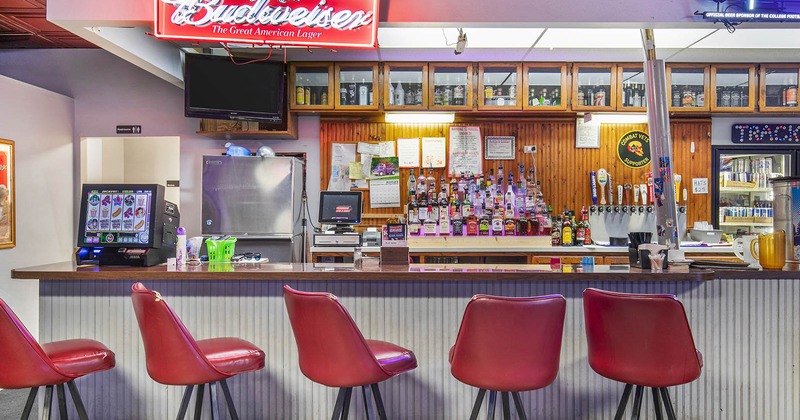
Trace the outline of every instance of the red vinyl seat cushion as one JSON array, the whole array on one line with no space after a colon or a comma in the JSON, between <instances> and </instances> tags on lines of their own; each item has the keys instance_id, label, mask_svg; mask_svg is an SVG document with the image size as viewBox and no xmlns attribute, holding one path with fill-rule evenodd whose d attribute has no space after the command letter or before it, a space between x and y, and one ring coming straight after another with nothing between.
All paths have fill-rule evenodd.
<instances>
[{"instance_id":1,"label":"red vinyl seat cushion","mask_svg":"<svg viewBox=\"0 0 800 420\"><path fill-rule=\"evenodd\" d=\"M41 344L42 349L56 367L65 374L77 377L110 369L115 366L115 354L103 344L97 341L89 339L73 339Z\"/></svg>"},{"instance_id":2,"label":"red vinyl seat cushion","mask_svg":"<svg viewBox=\"0 0 800 420\"><path fill-rule=\"evenodd\" d=\"M265 353L259 348L250 342L238 338L228 337L197 340L197 346L213 366L218 370L230 376L261 369L265 367Z\"/></svg>"},{"instance_id":3,"label":"red vinyl seat cushion","mask_svg":"<svg viewBox=\"0 0 800 420\"><path fill-rule=\"evenodd\" d=\"M408 371L415 369L417 366L417 361L413 352L410 350L391 343L378 340L373 340L367 339L366 341L368 346L382 368L388 373L392 375L396 375Z\"/></svg>"}]
</instances>

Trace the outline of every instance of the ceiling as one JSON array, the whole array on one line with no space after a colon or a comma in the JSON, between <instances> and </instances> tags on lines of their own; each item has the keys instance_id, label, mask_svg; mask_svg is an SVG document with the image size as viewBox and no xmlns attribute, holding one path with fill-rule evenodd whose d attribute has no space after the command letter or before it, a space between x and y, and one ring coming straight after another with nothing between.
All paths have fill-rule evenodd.
<instances>
[{"instance_id":1,"label":"ceiling","mask_svg":"<svg viewBox=\"0 0 800 420\"><path fill-rule=\"evenodd\" d=\"M0 49L27 49L50 48L97 48L95 45L72 33L46 20L46 0L1 0L0 5Z\"/></svg>"}]
</instances>

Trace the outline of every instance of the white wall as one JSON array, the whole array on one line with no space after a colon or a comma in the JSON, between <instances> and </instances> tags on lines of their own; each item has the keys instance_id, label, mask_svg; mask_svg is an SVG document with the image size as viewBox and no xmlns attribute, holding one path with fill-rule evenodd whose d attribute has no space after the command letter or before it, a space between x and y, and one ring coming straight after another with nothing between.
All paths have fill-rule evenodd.
<instances>
[{"instance_id":1,"label":"white wall","mask_svg":"<svg viewBox=\"0 0 800 420\"><path fill-rule=\"evenodd\" d=\"M184 91L165 81L103 50L62 50L0 50L0 74L70 96L75 98L75 167L74 198L79 193L80 173L80 138L85 137L115 137L115 126L119 124L142 124L143 136L180 136L180 200L181 224L185 226L190 237L201 233L201 156L224 153L225 140L214 140L195 134L199 127L199 119L184 117ZM299 117L299 140L279 140L237 141L236 144L246 146L254 151L262 145L268 145L278 152L306 152L308 157L307 182L311 220L316 223L319 185L319 118L315 116ZM75 238L69 238L70 245Z\"/></svg>"},{"instance_id":2,"label":"white wall","mask_svg":"<svg viewBox=\"0 0 800 420\"><path fill-rule=\"evenodd\" d=\"M2 76L0 76L0 91L2 95L0 102L0 138L15 140L16 186L16 248L0 250L0 295L12 308L35 337L39 336L39 287L37 280L15 280L10 278L10 270L14 268L70 260L74 244L72 203L73 197L73 154L74 102L71 98Z\"/></svg>"}]
</instances>

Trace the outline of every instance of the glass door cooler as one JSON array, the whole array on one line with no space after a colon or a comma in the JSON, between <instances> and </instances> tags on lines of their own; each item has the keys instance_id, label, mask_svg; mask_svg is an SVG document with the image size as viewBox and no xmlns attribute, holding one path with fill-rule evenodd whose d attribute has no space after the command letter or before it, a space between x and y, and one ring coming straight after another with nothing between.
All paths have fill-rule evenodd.
<instances>
[{"instance_id":1,"label":"glass door cooler","mask_svg":"<svg viewBox=\"0 0 800 420\"><path fill-rule=\"evenodd\" d=\"M771 232L773 227L773 191L768 179L778 177L797 176L798 156L797 148L793 147L767 145L759 146L713 147L713 173L715 177L712 190L712 218L715 214L717 220L712 223L734 238L745 234Z\"/></svg>"}]
</instances>

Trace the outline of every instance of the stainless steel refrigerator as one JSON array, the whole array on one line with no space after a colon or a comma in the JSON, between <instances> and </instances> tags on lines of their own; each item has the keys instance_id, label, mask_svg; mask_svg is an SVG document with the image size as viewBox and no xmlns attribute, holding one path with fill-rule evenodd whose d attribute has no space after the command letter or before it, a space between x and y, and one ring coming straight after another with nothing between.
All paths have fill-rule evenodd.
<instances>
[{"instance_id":1,"label":"stainless steel refrigerator","mask_svg":"<svg viewBox=\"0 0 800 420\"><path fill-rule=\"evenodd\" d=\"M202 232L204 236L230 235L238 238L234 253L257 252L272 262L302 262L304 253L303 180L303 162L291 157L209 156L203 156L202 171Z\"/></svg>"}]
</instances>

